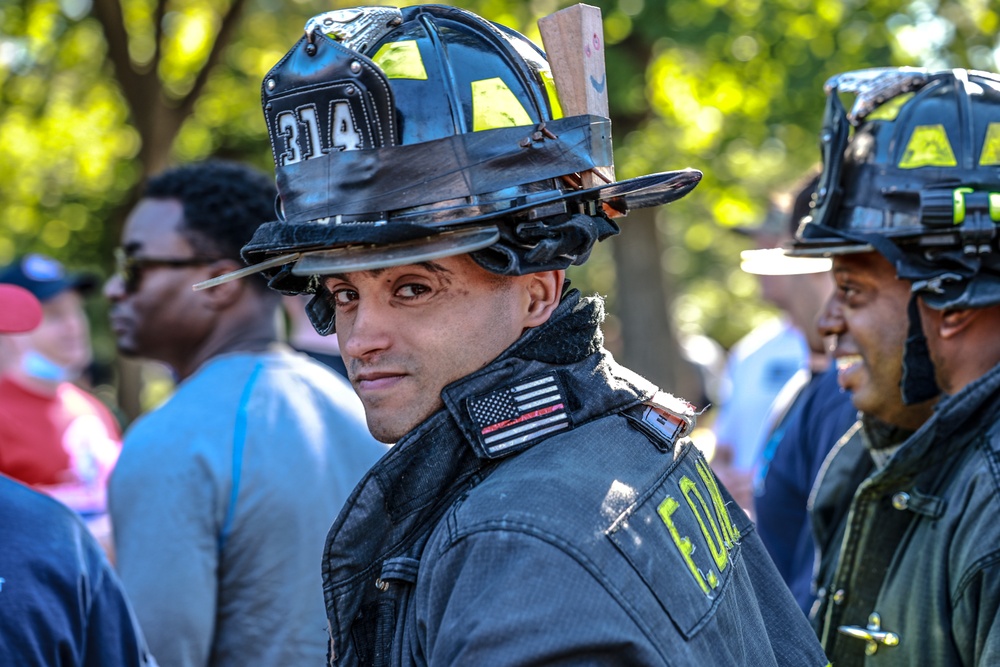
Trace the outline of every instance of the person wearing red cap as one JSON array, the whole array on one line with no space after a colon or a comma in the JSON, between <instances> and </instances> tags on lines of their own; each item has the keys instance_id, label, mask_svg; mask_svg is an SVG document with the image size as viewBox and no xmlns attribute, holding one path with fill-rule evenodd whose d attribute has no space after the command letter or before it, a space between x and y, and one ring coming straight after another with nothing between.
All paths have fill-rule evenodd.
<instances>
[{"instance_id":1,"label":"person wearing red cap","mask_svg":"<svg viewBox=\"0 0 1000 667\"><path fill-rule=\"evenodd\" d=\"M39 302L32 294L23 288L14 285L0 284L0 333L22 333L34 329L42 319L42 310Z\"/></svg>"},{"instance_id":2,"label":"person wearing red cap","mask_svg":"<svg viewBox=\"0 0 1000 667\"><path fill-rule=\"evenodd\" d=\"M75 383L92 360L89 327L82 303L85 296L97 283L93 276L69 273L56 259L31 253L0 269L0 282L19 286L29 291L41 303L42 319L35 330L3 339L0 351L3 367L0 376L0 472L55 497L82 516L97 538L110 550L110 527L107 520L106 482L122 448L119 424L105 405Z\"/></svg>"},{"instance_id":3,"label":"person wearing red cap","mask_svg":"<svg viewBox=\"0 0 1000 667\"><path fill-rule=\"evenodd\" d=\"M29 667L54 665L156 667L118 579L101 549L79 518L56 501L0 474L0 533L4 537L0 553L0 664ZM27 333L39 325L43 316L41 305L31 292L19 286L0 283L0 335Z\"/></svg>"}]
</instances>

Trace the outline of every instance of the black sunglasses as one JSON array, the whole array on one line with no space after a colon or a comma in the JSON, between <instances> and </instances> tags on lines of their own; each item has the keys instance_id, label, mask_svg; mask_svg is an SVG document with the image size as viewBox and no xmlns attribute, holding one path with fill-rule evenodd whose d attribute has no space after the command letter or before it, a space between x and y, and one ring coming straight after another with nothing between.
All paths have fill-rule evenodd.
<instances>
[{"instance_id":1,"label":"black sunglasses","mask_svg":"<svg viewBox=\"0 0 1000 667\"><path fill-rule=\"evenodd\" d=\"M149 268L181 268L205 265L218 261L223 258L216 257L198 256L182 258L138 257L127 254L124 248L115 248L114 255L116 266L116 275L121 276L127 293L134 293L138 288L142 279L142 270Z\"/></svg>"}]
</instances>

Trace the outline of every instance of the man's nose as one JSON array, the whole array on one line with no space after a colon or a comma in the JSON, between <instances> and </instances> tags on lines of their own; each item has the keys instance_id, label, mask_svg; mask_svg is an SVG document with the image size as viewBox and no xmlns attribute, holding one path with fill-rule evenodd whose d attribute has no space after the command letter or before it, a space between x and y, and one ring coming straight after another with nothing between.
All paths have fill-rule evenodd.
<instances>
[{"instance_id":1,"label":"man's nose","mask_svg":"<svg viewBox=\"0 0 1000 667\"><path fill-rule=\"evenodd\" d=\"M816 326L821 335L825 337L839 335L846 331L846 325L843 313L843 306L836 291L826 301L823 307L817 317Z\"/></svg>"},{"instance_id":2,"label":"man's nose","mask_svg":"<svg viewBox=\"0 0 1000 667\"><path fill-rule=\"evenodd\" d=\"M393 320L391 307L375 300L361 300L350 314L337 313L337 329L342 355L358 359L366 359L389 348L392 343Z\"/></svg>"},{"instance_id":3,"label":"man's nose","mask_svg":"<svg viewBox=\"0 0 1000 667\"><path fill-rule=\"evenodd\" d=\"M125 296L124 280L120 274L114 273L105 283L102 290L104 297L110 301L115 301L119 300Z\"/></svg>"}]
</instances>

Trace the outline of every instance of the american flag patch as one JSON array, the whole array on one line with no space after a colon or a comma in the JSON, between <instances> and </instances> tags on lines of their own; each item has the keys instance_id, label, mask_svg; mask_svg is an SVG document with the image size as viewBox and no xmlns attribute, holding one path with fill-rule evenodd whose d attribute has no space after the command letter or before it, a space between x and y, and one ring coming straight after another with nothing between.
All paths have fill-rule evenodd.
<instances>
[{"instance_id":1,"label":"american flag patch","mask_svg":"<svg viewBox=\"0 0 1000 667\"><path fill-rule=\"evenodd\" d=\"M480 436L480 440L489 454L494 454L531 441L551 433L569 428L570 424L564 398L554 375L546 375L469 400L469 410Z\"/></svg>"}]
</instances>

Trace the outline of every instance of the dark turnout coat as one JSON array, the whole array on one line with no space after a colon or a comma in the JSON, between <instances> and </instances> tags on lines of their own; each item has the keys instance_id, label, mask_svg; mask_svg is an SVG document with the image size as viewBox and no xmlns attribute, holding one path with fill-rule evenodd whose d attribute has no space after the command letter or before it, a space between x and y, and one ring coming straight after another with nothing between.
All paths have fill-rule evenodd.
<instances>
[{"instance_id":1,"label":"dark turnout coat","mask_svg":"<svg viewBox=\"0 0 1000 667\"><path fill-rule=\"evenodd\" d=\"M615 363L600 344L601 302L570 292L548 324L530 331L490 365L444 388L444 407L396 444L359 485L329 533L324 562L324 587L331 630L331 657L336 665L768 665L821 666L827 663L806 620L780 578L749 521L716 481L700 452L681 438L693 419L692 408Z\"/></svg>"},{"instance_id":2,"label":"dark turnout coat","mask_svg":"<svg viewBox=\"0 0 1000 667\"><path fill-rule=\"evenodd\" d=\"M940 400L933 417L902 444L883 469L875 470L868 452L868 437L859 423L834 450L813 492L812 521L822 556L818 573L819 598L813 619L829 657L836 667L925 665L972 666L1000 665L1000 489L1000 370L999 366L957 394Z\"/></svg>"}]
</instances>

